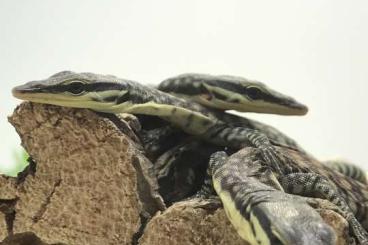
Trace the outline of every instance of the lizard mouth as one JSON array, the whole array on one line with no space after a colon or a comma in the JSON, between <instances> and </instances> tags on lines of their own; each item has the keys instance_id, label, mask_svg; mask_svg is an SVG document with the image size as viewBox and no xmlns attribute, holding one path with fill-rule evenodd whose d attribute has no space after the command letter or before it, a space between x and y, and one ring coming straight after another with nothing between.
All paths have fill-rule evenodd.
<instances>
[{"instance_id":1,"label":"lizard mouth","mask_svg":"<svg viewBox=\"0 0 368 245\"><path fill-rule=\"evenodd\" d=\"M19 86L17 86L12 89L12 95L17 98L19 99L23 99L24 95L25 95L33 93L37 93L41 91L43 89L39 87L33 88L28 87L30 86L21 85Z\"/></svg>"},{"instance_id":2,"label":"lizard mouth","mask_svg":"<svg viewBox=\"0 0 368 245\"><path fill-rule=\"evenodd\" d=\"M298 102L294 102L296 101L290 103L286 106L290 108L290 110L295 111L293 112L298 114L296 115L303 115L307 114L308 110L308 107L305 105Z\"/></svg>"},{"instance_id":3,"label":"lizard mouth","mask_svg":"<svg viewBox=\"0 0 368 245\"><path fill-rule=\"evenodd\" d=\"M267 114L290 115L294 115L299 116L307 114L308 110L307 106L294 100L291 100L287 101L283 101L283 103L271 103L267 101L259 101L257 102L253 101L249 103L245 102L245 103L238 106L234 105L239 111L248 112L263 113Z\"/></svg>"},{"instance_id":4,"label":"lizard mouth","mask_svg":"<svg viewBox=\"0 0 368 245\"><path fill-rule=\"evenodd\" d=\"M261 104L257 106L253 105L248 108L247 109L245 105L243 112L251 112L269 114L286 115L290 115L301 116L307 114L309 108L301 104L296 106L292 105L294 106L288 105L289 106L278 105L268 104L264 103L266 104Z\"/></svg>"},{"instance_id":5,"label":"lizard mouth","mask_svg":"<svg viewBox=\"0 0 368 245\"><path fill-rule=\"evenodd\" d=\"M198 96L195 98L198 103L203 104L207 106L223 110L236 110L240 112L249 112L269 114L286 115L294 115L299 116L307 114L309 108L303 104L296 101L295 100L285 101L282 103L272 103L265 101L260 101L238 100L234 102L226 100L221 100L214 97L210 97Z\"/></svg>"},{"instance_id":6,"label":"lizard mouth","mask_svg":"<svg viewBox=\"0 0 368 245\"><path fill-rule=\"evenodd\" d=\"M69 96L66 94L57 94L44 92L43 88L29 88L22 85L16 87L12 89L12 93L14 97L22 100L37 103L68 107L77 108L85 108L92 109L96 111L111 112L110 108L115 104L111 102L103 102L92 100L88 95L78 96Z\"/></svg>"}]
</instances>

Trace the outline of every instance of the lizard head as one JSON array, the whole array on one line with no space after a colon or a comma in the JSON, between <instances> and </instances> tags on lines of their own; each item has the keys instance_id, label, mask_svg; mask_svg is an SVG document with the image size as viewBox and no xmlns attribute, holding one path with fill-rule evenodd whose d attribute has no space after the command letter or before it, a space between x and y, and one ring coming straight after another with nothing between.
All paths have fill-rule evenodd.
<instances>
[{"instance_id":1,"label":"lizard head","mask_svg":"<svg viewBox=\"0 0 368 245\"><path fill-rule=\"evenodd\" d=\"M304 105L291 97L278 92L266 86L265 84L255 81L248 80L244 78L231 76L216 76L200 74L184 74L179 76L167 79L158 86L160 90L185 97L189 97L197 102L207 106L222 110L235 110L243 112L249 112L266 113L284 115L305 115L309 109Z\"/></svg>"},{"instance_id":2,"label":"lizard head","mask_svg":"<svg viewBox=\"0 0 368 245\"><path fill-rule=\"evenodd\" d=\"M55 74L45 80L33 81L24 84L13 88L12 93L16 98L33 102L79 108L89 108L97 111L108 112L116 105L116 99L124 99L124 95L128 93L128 83L124 82L126 80L118 79L114 76L104 75L99 75L91 73L76 73L68 71L64 71Z\"/></svg>"},{"instance_id":3,"label":"lizard head","mask_svg":"<svg viewBox=\"0 0 368 245\"><path fill-rule=\"evenodd\" d=\"M272 238L281 242L281 243L286 245L291 244L301 244L329 245L336 244L337 238L333 229L328 224L327 225L315 210L302 201L293 202L291 197L290 200L270 203L265 203L258 206L254 207L253 219L256 219L255 224L261 224L268 218L271 224L270 227L261 227L269 239ZM269 216L262 220L264 214Z\"/></svg>"},{"instance_id":4,"label":"lizard head","mask_svg":"<svg viewBox=\"0 0 368 245\"><path fill-rule=\"evenodd\" d=\"M240 236L250 244L305 245L310 244L317 245L329 245L336 244L336 235L334 231L309 204L318 202L311 198L288 194L284 192L274 173L270 169L265 162L261 160L257 150L247 147L228 157L225 152L217 152L211 155L210 159L208 172L212 179L213 187L220 198L227 216Z\"/></svg>"}]
</instances>

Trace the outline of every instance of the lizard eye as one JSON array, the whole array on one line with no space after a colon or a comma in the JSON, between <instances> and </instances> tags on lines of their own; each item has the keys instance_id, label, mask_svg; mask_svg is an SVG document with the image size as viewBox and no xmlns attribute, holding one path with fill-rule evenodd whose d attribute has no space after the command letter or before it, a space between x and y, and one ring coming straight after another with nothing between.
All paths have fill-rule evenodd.
<instances>
[{"instance_id":1,"label":"lizard eye","mask_svg":"<svg viewBox=\"0 0 368 245\"><path fill-rule=\"evenodd\" d=\"M75 95L79 95L83 93L84 91L84 83L80 82L73 82L67 85L67 91Z\"/></svg>"},{"instance_id":2,"label":"lizard eye","mask_svg":"<svg viewBox=\"0 0 368 245\"><path fill-rule=\"evenodd\" d=\"M252 99L255 100L260 99L263 92L259 88L255 87L248 87L246 90L247 95Z\"/></svg>"}]
</instances>

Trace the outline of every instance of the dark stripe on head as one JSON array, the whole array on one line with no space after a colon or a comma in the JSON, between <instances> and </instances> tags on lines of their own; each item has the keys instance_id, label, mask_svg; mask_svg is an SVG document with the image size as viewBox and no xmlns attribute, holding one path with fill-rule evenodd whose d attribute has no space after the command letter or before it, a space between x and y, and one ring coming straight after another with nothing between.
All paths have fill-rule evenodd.
<instances>
[{"instance_id":1,"label":"dark stripe on head","mask_svg":"<svg viewBox=\"0 0 368 245\"><path fill-rule=\"evenodd\" d=\"M81 89L86 92L97 92L113 90L121 90L126 89L126 85L122 84L123 83L102 82L89 83L85 84L82 85L82 81L81 83ZM55 85L47 87L41 89L41 92L59 93L64 92L68 92L74 89L75 85L78 81L67 84Z\"/></svg>"},{"instance_id":2,"label":"dark stripe on head","mask_svg":"<svg viewBox=\"0 0 368 245\"><path fill-rule=\"evenodd\" d=\"M261 100L273 103L282 104L288 104L287 100L275 97L266 92L265 92L260 89L257 92L257 94L254 94L254 85L250 88L246 87L239 83L220 80L214 80L212 81L207 81L208 84L214 87L219 87L228 91L239 94L250 100ZM235 99L236 104L238 99Z\"/></svg>"},{"instance_id":3,"label":"dark stripe on head","mask_svg":"<svg viewBox=\"0 0 368 245\"><path fill-rule=\"evenodd\" d=\"M233 82L229 82L221 80L210 80L212 81L207 81L205 82L211 86L216 87L218 87L235 93L243 93L243 90L245 87L239 83Z\"/></svg>"},{"instance_id":4,"label":"dark stripe on head","mask_svg":"<svg viewBox=\"0 0 368 245\"><path fill-rule=\"evenodd\" d=\"M208 93L207 89L203 86L194 86L199 83L204 83L209 85L213 87L217 87L235 93L239 94L250 100L262 100L267 102L279 104L284 105L292 104L293 100L286 98L281 98L273 96L269 93L265 92L260 89L255 93L254 85L249 88L238 82L234 81L227 81L219 79L214 78L213 80L206 79L206 80L198 78L198 79L192 77L190 82L188 82L188 77L183 77L179 79L179 81L177 77L171 81L167 81L158 86L159 90L166 92L172 92L180 94L191 95L198 95L204 93ZM226 97L222 95L212 91L212 92L218 99L222 100L226 100ZM239 103L238 98L233 100L229 100L228 102Z\"/></svg>"},{"instance_id":5,"label":"dark stripe on head","mask_svg":"<svg viewBox=\"0 0 368 245\"><path fill-rule=\"evenodd\" d=\"M229 91L241 95L249 100L261 100L267 102L283 105L287 106L295 103L294 99L287 97L280 97L272 95L272 93L266 92L261 89L258 89L253 86L247 87L239 83L234 82L230 82L219 80L214 80L212 81L207 81L207 85L208 84L214 87L218 87ZM239 99L235 98L236 99L228 99L228 101L234 103L240 103ZM219 97L216 95L214 96L222 100L226 100L227 98L220 94L219 93Z\"/></svg>"}]
</instances>

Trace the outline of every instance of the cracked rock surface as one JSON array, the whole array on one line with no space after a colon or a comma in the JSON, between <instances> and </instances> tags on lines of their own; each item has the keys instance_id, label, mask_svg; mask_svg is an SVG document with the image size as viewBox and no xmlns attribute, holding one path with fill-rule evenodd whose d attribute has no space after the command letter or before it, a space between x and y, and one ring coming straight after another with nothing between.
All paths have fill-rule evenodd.
<instances>
[{"instance_id":1,"label":"cracked rock surface","mask_svg":"<svg viewBox=\"0 0 368 245\"><path fill-rule=\"evenodd\" d=\"M124 135L113 123L89 110L75 110L66 108L27 103L23 103L9 119L21 137L23 146L36 162L34 173L23 173L21 178L17 179L1 176L0 183L0 205L6 202L15 202L8 212L14 211L14 220L10 222L1 222L0 229L0 237L1 241L9 233L17 233L27 231L35 232L45 243L88 244L131 244L133 235L138 231L141 225L141 215L152 215L161 207L156 199L154 179L149 179L149 174L142 172L149 172L150 162L139 152L134 142ZM138 186L147 185L148 182L150 186L141 188L150 193L145 198L147 203L143 203L137 190ZM134 165L138 165L142 173L137 173ZM4 221L6 212L2 213Z\"/></svg>"},{"instance_id":2,"label":"cracked rock surface","mask_svg":"<svg viewBox=\"0 0 368 245\"><path fill-rule=\"evenodd\" d=\"M176 203L167 209L157 191L157 183L152 173L152 164L142 153L139 141L127 123L111 116L107 118L85 109L74 109L23 102L9 119L22 139L22 144L34 161L16 178L0 176L0 239L0 245L43 244L155 244L165 245L170 244L248 244L242 241L230 224L220 203L195 199ZM338 214L321 208L321 216L339 233L339 244L344 244L344 236L347 230L347 224Z\"/></svg>"},{"instance_id":3,"label":"cracked rock surface","mask_svg":"<svg viewBox=\"0 0 368 245\"><path fill-rule=\"evenodd\" d=\"M231 225L225 214L224 210L217 205L204 200L192 199L194 200L179 202L174 204L164 212L152 218L147 225L144 233L140 240L140 244L145 245L153 244L168 245L201 244L221 244L244 245L248 244L239 237Z\"/></svg>"}]
</instances>

